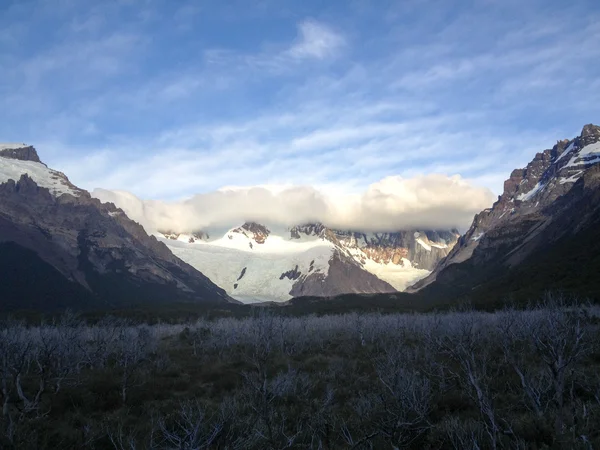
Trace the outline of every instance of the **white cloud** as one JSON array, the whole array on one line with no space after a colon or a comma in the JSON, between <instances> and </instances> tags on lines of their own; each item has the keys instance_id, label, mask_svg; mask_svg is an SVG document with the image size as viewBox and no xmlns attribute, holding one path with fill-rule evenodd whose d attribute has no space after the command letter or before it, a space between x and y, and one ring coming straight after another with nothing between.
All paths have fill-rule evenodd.
<instances>
[{"instance_id":1,"label":"white cloud","mask_svg":"<svg viewBox=\"0 0 600 450\"><path fill-rule=\"evenodd\" d=\"M280 43L267 45L259 52L239 52L231 49L211 48L204 50L204 59L211 72L223 70L226 74L230 75L234 73L237 80L251 78L257 76L291 74L296 73L303 65L307 65L311 62L318 64L337 57L346 44L344 35L334 30L329 25L310 19L297 24L298 34L293 42L284 44Z\"/></svg>"},{"instance_id":2,"label":"white cloud","mask_svg":"<svg viewBox=\"0 0 600 450\"><path fill-rule=\"evenodd\" d=\"M488 189L474 186L457 175L451 176L432 174L416 176L408 179L397 176L387 177L369 186L364 192L356 194L342 194L307 186L227 188L208 193L195 195L188 200L180 202L168 202L149 200L142 200L127 192L97 189L91 194L105 202L111 202L122 208L132 219L140 223L150 232L158 230L169 230L184 232L236 226L246 221L290 226L305 223L320 222L335 228L355 230L384 231L417 228L447 229L456 227L463 228L469 225L474 214L491 205L494 196Z\"/></svg>"},{"instance_id":3,"label":"white cloud","mask_svg":"<svg viewBox=\"0 0 600 450\"><path fill-rule=\"evenodd\" d=\"M333 56L344 46L345 42L344 38L327 26L314 20L307 20L302 22L298 26L299 36L293 46L288 50L288 54L295 58L310 58L323 59Z\"/></svg>"}]
</instances>

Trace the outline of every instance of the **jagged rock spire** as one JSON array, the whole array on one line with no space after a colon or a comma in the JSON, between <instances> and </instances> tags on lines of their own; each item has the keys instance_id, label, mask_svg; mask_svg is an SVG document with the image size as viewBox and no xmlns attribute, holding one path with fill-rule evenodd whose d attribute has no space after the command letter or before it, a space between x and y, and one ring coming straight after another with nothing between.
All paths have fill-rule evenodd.
<instances>
[{"instance_id":1,"label":"jagged rock spire","mask_svg":"<svg viewBox=\"0 0 600 450\"><path fill-rule=\"evenodd\" d=\"M582 146L589 145L600 141L600 126L592 124L586 124L583 128L581 135Z\"/></svg>"}]
</instances>

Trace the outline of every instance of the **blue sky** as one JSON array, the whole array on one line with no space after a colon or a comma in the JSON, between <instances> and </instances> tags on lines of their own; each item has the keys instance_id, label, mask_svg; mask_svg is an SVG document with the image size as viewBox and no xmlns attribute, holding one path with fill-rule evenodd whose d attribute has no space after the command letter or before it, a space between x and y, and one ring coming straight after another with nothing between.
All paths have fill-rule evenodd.
<instances>
[{"instance_id":1,"label":"blue sky","mask_svg":"<svg viewBox=\"0 0 600 450\"><path fill-rule=\"evenodd\" d=\"M359 192L389 176L408 179L423 174L458 174L476 186L486 186L497 194L512 169L526 164L538 150L551 147L557 139L575 137L585 123L600 121L600 1L531 0L277 1L58 0L50 1L2 0L0 7L0 140L33 143L49 166L66 172L74 183L90 190L97 187L130 191L142 198L174 200L228 186L307 185L330 191Z\"/></svg>"}]
</instances>

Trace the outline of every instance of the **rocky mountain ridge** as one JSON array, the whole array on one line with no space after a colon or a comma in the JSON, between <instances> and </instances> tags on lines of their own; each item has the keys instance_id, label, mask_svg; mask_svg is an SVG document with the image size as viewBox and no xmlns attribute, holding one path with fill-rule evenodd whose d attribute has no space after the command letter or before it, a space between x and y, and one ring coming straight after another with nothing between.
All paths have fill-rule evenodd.
<instances>
[{"instance_id":1,"label":"rocky mountain ridge","mask_svg":"<svg viewBox=\"0 0 600 450\"><path fill-rule=\"evenodd\" d=\"M29 161L38 163L43 164L40 159L34 147L29 145L23 144L0 144L0 157L17 160L25 161Z\"/></svg>"},{"instance_id":2,"label":"rocky mountain ridge","mask_svg":"<svg viewBox=\"0 0 600 450\"><path fill-rule=\"evenodd\" d=\"M580 135L573 139L558 141L556 145L537 154L525 168L514 170L504 185L504 190L492 207L476 215L470 228L446 258L442 260L432 274L417 283L407 291L414 292L426 289L440 291L461 285L465 287L485 283L494 278L494 271L498 274L527 262L537 254L553 247L557 242L572 238L580 232L593 228L597 223L599 206L598 189L600 182L600 127L589 124L584 126ZM467 266L471 269L470 275L472 282L467 282ZM477 271L481 272L481 278L476 276Z\"/></svg>"},{"instance_id":3,"label":"rocky mountain ridge","mask_svg":"<svg viewBox=\"0 0 600 450\"><path fill-rule=\"evenodd\" d=\"M417 267L427 270L433 270L439 261L448 254L460 237L458 230L414 230L391 232L374 232L370 233L338 230L327 227L319 223L313 223L290 227L285 234L289 233L289 240L299 240L303 237L317 237L328 241L346 251L350 251L349 255L363 264L369 259L377 263L403 266L410 262L413 267ZM228 231L228 238L232 239L232 233L243 234L249 241L249 249L253 248L255 244L261 245L265 243L271 233L268 227L254 222L246 222L241 226ZM211 234L203 231L198 231L191 233L179 233L169 230L158 231L162 237L172 240L177 240L182 236L188 236L188 242L193 243L197 241L209 242Z\"/></svg>"},{"instance_id":4,"label":"rocky mountain ridge","mask_svg":"<svg viewBox=\"0 0 600 450\"><path fill-rule=\"evenodd\" d=\"M102 203L87 192L72 185L64 174L50 169L41 162L34 148L30 146L15 147L6 144L0 147L0 245L4 251L0 251L0 265L12 274L0 282L0 294L4 301L4 307L27 308L30 302L37 302L41 308L50 309L56 306L79 306L141 304L148 302L191 301L208 302L217 304L233 301L223 291L195 269L174 256L165 245L152 236L148 236L140 225L130 220L122 210L110 203ZM25 273L19 265L10 262L21 257L30 260L46 274L44 281L35 273Z\"/></svg>"}]
</instances>

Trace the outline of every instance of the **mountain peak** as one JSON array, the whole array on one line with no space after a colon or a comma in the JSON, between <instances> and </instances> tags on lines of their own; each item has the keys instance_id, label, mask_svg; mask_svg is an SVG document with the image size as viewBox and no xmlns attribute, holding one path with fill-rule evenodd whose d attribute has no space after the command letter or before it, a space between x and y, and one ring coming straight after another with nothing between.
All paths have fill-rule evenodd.
<instances>
[{"instance_id":1,"label":"mountain peak","mask_svg":"<svg viewBox=\"0 0 600 450\"><path fill-rule=\"evenodd\" d=\"M42 163L34 147L25 144L11 143L0 143L0 157L24 161L30 161L40 163Z\"/></svg>"},{"instance_id":2,"label":"mountain peak","mask_svg":"<svg viewBox=\"0 0 600 450\"><path fill-rule=\"evenodd\" d=\"M0 284L1 309L37 307L52 309L67 306L79 308L102 304L111 307L151 302L186 301L216 304L234 301L201 273L174 256L165 245L147 234L139 223L134 222L112 204L101 202L70 183L65 175L49 168L40 162L34 147L3 144L0 151L0 267L10 267L9 275Z\"/></svg>"},{"instance_id":3,"label":"mountain peak","mask_svg":"<svg viewBox=\"0 0 600 450\"><path fill-rule=\"evenodd\" d=\"M471 264L478 265L493 258L492 254L500 255L506 268L518 265L530 255L542 248L551 240L577 231L597 220L598 215L588 212L597 210L598 203L593 191L598 189L597 171L600 164L600 127L592 124L586 124L580 135L569 141L560 141L552 148L536 154L526 168L514 170L504 185L504 192L493 206L476 215L472 225L465 235L431 275L411 288L413 292L435 281L439 275L451 273L457 269L449 267L472 259ZM579 215L579 208L584 208ZM549 231L552 225L554 232Z\"/></svg>"},{"instance_id":4,"label":"mountain peak","mask_svg":"<svg viewBox=\"0 0 600 450\"><path fill-rule=\"evenodd\" d=\"M592 124L586 124L583 128L581 135L582 146L589 145L593 144L600 141L600 126Z\"/></svg>"},{"instance_id":5,"label":"mountain peak","mask_svg":"<svg viewBox=\"0 0 600 450\"><path fill-rule=\"evenodd\" d=\"M588 124L584 125L581 135L584 136L592 134L596 134L600 133L600 126L595 125L590 123L591 124Z\"/></svg>"},{"instance_id":6,"label":"mountain peak","mask_svg":"<svg viewBox=\"0 0 600 450\"><path fill-rule=\"evenodd\" d=\"M259 224L255 222L246 222L241 226L231 231L234 233L240 233L255 241L258 244L264 244L264 243L271 232L266 226Z\"/></svg>"}]
</instances>

